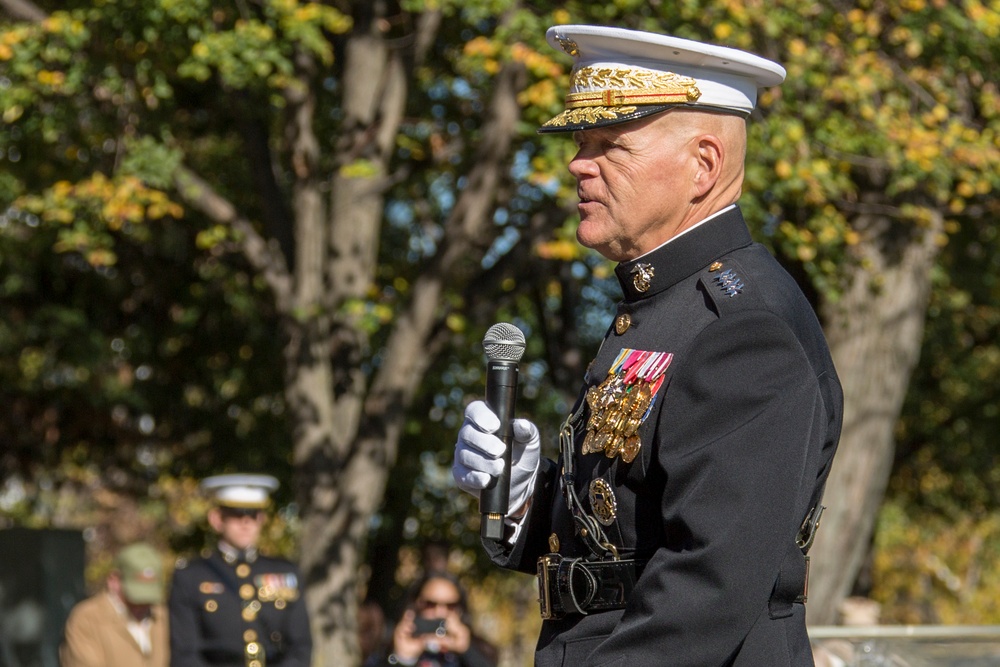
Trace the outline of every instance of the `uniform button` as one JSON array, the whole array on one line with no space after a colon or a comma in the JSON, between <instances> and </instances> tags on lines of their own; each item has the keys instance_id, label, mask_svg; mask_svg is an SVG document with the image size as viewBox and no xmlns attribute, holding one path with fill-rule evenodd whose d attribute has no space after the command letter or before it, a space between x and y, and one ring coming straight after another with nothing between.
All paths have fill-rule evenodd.
<instances>
[{"instance_id":1,"label":"uniform button","mask_svg":"<svg viewBox=\"0 0 1000 667\"><path fill-rule=\"evenodd\" d=\"M711 272L715 272L719 270L723 267L722 263L718 261L711 263L709 270Z\"/></svg>"},{"instance_id":2,"label":"uniform button","mask_svg":"<svg viewBox=\"0 0 1000 667\"><path fill-rule=\"evenodd\" d=\"M244 563L239 565L236 569L236 573L239 577L244 578L248 577L250 573L250 566Z\"/></svg>"},{"instance_id":3,"label":"uniform button","mask_svg":"<svg viewBox=\"0 0 1000 667\"><path fill-rule=\"evenodd\" d=\"M245 584L240 587L239 594L240 592L240 597L244 600L249 600L253 598L256 590L253 585L249 584Z\"/></svg>"},{"instance_id":4,"label":"uniform button","mask_svg":"<svg viewBox=\"0 0 1000 667\"><path fill-rule=\"evenodd\" d=\"M243 638L245 642L254 642L257 640L258 636L255 630L249 629L244 632Z\"/></svg>"},{"instance_id":5,"label":"uniform button","mask_svg":"<svg viewBox=\"0 0 1000 667\"><path fill-rule=\"evenodd\" d=\"M250 656L256 656L260 649L259 644L255 642L251 642L246 645L246 653Z\"/></svg>"},{"instance_id":6,"label":"uniform button","mask_svg":"<svg viewBox=\"0 0 1000 667\"><path fill-rule=\"evenodd\" d=\"M280 610L285 608L287 603L284 599L280 599L275 600L274 604L275 608L279 609Z\"/></svg>"},{"instance_id":7,"label":"uniform button","mask_svg":"<svg viewBox=\"0 0 1000 667\"><path fill-rule=\"evenodd\" d=\"M214 600L208 600L205 604L205 610L211 613L214 612L218 609L218 603Z\"/></svg>"},{"instance_id":8,"label":"uniform button","mask_svg":"<svg viewBox=\"0 0 1000 667\"><path fill-rule=\"evenodd\" d=\"M615 325L615 330L618 335L624 334L629 328L632 322L631 317L628 313L623 313L616 318Z\"/></svg>"}]
</instances>

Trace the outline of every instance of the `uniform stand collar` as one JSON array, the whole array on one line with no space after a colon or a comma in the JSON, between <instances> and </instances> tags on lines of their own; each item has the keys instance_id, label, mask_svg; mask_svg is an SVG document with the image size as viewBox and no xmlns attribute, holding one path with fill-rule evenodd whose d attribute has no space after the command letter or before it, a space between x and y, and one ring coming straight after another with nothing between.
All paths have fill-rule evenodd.
<instances>
[{"instance_id":1,"label":"uniform stand collar","mask_svg":"<svg viewBox=\"0 0 1000 667\"><path fill-rule=\"evenodd\" d=\"M719 257L734 250L751 244L752 240L739 207L733 207L714 218L639 258L620 263L615 271L626 302L635 302L652 296L669 288L702 269Z\"/></svg>"},{"instance_id":2,"label":"uniform stand collar","mask_svg":"<svg viewBox=\"0 0 1000 667\"><path fill-rule=\"evenodd\" d=\"M219 552L226 563L232 565L239 563L253 563L257 559L258 553L256 547L250 547L244 550L240 550L221 540L218 544Z\"/></svg>"}]
</instances>

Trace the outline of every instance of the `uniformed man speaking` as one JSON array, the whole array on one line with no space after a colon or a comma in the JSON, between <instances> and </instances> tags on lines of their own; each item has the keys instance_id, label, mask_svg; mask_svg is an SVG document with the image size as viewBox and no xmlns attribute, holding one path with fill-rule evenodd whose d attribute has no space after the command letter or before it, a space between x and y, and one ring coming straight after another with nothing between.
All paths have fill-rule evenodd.
<instances>
[{"instance_id":1,"label":"uniformed man speaking","mask_svg":"<svg viewBox=\"0 0 1000 667\"><path fill-rule=\"evenodd\" d=\"M305 601L302 597L301 579L295 566L287 560L265 557L258 552L257 547L271 493L278 487L278 480L268 475L233 474L211 477L202 481L202 489L214 499L208 515L209 523L218 536L218 547L208 555L186 563L180 562L174 574L169 602L171 658L171 667L223 666L228 667L308 667L311 659L312 643Z\"/></svg>"},{"instance_id":2,"label":"uniformed man speaking","mask_svg":"<svg viewBox=\"0 0 1000 667\"><path fill-rule=\"evenodd\" d=\"M820 498L840 435L843 395L820 325L800 288L765 249L752 241L737 203L743 187L747 119L756 106L758 88L778 85L786 74L780 65L745 52L657 34L602 27L565 25L549 29L548 42L575 60L564 109L540 130L571 133L578 149L568 168L578 184L579 242L615 262L622 294L600 350L587 371L577 403L560 430L560 461L539 460L539 430L527 420L514 419L507 534L483 542L496 564L537 574L543 625L536 652L537 666L804 667L813 663L805 622L806 554L821 511ZM460 488L478 495L503 468L497 418L481 400L468 405L455 447L453 474Z\"/></svg>"}]
</instances>

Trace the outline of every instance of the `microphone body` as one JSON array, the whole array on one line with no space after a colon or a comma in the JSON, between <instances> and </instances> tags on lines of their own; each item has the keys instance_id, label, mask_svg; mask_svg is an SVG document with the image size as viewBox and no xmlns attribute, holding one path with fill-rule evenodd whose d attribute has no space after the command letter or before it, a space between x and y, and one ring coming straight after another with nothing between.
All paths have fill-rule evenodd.
<instances>
[{"instance_id":1,"label":"microphone body","mask_svg":"<svg viewBox=\"0 0 1000 667\"><path fill-rule=\"evenodd\" d=\"M518 363L525 347L523 332L512 325L498 322L488 331L483 343L488 358L485 402L499 419L501 425L495 435L505 443L503 456L503 472L492 480L480 494L481 538L498 541L503 538L505 517L509 504L514 412L518 381Z\"/></svg>"}]
</instances>

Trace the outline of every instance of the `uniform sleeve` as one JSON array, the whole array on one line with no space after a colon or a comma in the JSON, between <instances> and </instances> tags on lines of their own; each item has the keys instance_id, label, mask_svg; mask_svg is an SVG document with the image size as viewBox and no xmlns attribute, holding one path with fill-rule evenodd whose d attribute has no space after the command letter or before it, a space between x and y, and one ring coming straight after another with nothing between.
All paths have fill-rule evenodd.
<instances>
[{"instance_id":1,"label":"uniform sleeve","mask_svg":"<svg viewBox=\"0 0 1000 667\"><path fill-rule=\"evenodd\" d=\"M300 595L296 601L290 605L287 631L288 649L281 663L282 667L309 667L311 663L313 645L307 606L304 597ZM295 575L298 581L304 581L296 570Z\"/></svg>"},{"instance_id":2,"label":"uniform sleeve","mask_svg":"<svg viewBox=\"0 0 1000 667\"><path fill-rule=\"evenodd\" d=\"M662 400L655 436L655 461L666 479L660 505L647 508L661 513L663 538L644 570L619 625L588 659L587 666L614 664L641 646L644 654L668 656L671 667L699 667L728 664L756 623L768 622L768 603L783 561L794 541L813 488L827 421L815 373L794 335L780 319L761 310L726 315L701 332L680 362Z\"/></svg>"},{"instance_id":3,"label":"uniform sleeve","mask_svg":"<svg viewBox=\"0 0 1000 667\"><path fill-rule=\"evenodd\" d=\"M491 559L497 566L529 574L535 574L537 559L548 551L547 538L550 533L551 509L553 502L558 502L558 465L550 459L542 458L536 478L530 507L526 516L522 518L522 525L516 541L512 546L504 542L499 543L484 539L482 541L484 548Z\"/></svg>"},{"instance_id":4,"label":"uniform sleeve","mask_svg":"<svg viewBox=\"0 0 1000 667\"><path fill-rule=\"evenodd\" d=\"M78 605L70 614L65 625L63 642L60 647L60 667L106 667L107 660L102 647L95 639L98 635L98 630L92 618Z\"/></svg>"},{"instance_id":5,"label":"uniform sleeve","mask_svg":"<svg viewBox=\"0 0 1000 667\"><path fill-rule=\"evenodd\" d=\"M171 667L209 667L201 658L201 633L198 623L198 610L195 599L190 595L193 590L191 585L192 581L187 570L179 569L174 573L169 600L170 660Z\"/></svg>"}]
</instances>

